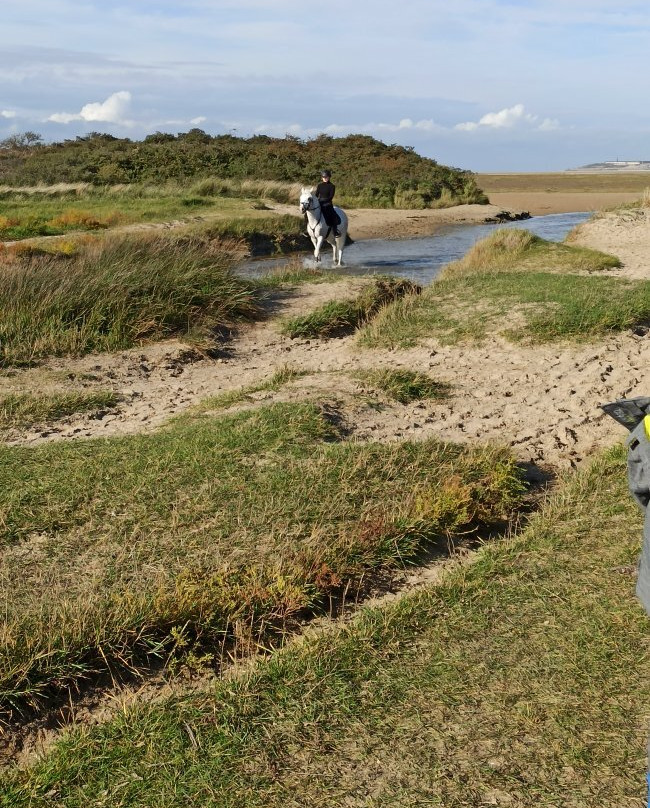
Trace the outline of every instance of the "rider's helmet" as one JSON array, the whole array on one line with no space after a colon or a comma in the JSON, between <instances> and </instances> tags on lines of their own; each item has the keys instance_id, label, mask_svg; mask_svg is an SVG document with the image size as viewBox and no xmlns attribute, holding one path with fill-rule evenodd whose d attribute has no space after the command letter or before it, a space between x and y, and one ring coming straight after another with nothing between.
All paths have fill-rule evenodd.
<instances>
[{"instance_id":1,"label":"rider's helmet","mask_svg":"<svg viewBox=\"0 0 650 808\"><path fill-rule=\"evenodd\" d=\"M324 178L331 178L331 173L329 170L325 169L321 171L321 177Z\"/></svg>"}]
</instances>

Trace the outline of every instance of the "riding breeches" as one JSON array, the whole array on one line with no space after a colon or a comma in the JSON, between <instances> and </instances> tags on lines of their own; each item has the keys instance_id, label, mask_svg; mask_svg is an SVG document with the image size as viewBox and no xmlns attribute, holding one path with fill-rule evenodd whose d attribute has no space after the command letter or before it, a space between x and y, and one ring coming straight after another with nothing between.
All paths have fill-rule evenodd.
<instances>
[{"instance_id":1,"label":"riding breeches","mask_svg":"<svg viewBox=\"0 0 650 808\"><path fill-rule=\"evenodd\" d=\"M321 204L321 209L324 218L328 226L332 227L336 227L338 224L338 217L334 209L334 206L330 203Z\"/></svg>"}]
</instances>

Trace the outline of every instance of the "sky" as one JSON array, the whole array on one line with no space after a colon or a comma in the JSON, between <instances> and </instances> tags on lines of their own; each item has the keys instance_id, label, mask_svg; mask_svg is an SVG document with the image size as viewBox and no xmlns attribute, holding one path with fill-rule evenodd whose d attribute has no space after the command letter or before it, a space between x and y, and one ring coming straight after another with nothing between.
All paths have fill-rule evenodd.
<instances>
[{"instance_id":1,"label":"sky","mask_svg":"<svg viewBox=\"0 0 650 808\"><path fill-rule=\"evenodd\" d=\"M329 0L322 3L288 0L3 0L0 39L0 139L29 130L41 134L46 141L58 141L95 131L136 139L157 131L176 133L198 127L211 134L296 136L306 140L324 132L335 137L357 132L409 147L442 163L476 171L554 171L607 160L650 160L650 106L647 102L650 52L650 3L619 0Z\"/></svg>"}]
</instances>

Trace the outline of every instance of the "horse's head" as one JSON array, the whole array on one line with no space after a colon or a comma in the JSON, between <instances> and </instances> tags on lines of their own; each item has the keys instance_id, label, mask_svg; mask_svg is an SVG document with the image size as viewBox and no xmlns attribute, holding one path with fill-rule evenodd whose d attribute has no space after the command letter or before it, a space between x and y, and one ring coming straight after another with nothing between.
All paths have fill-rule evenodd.
<instances>
[{"instance_id":1,"label":"horse's head","mask_svg":"<svg viewBox=\"0 0 650 808\"><path fill-rule=\"evenodd\" d=\"M313 189L303 187L301 190L300 199L300 211L302 215L309 210L313 210L320 206L318 200L315 196Z\"/></svg>"}]
</instances>

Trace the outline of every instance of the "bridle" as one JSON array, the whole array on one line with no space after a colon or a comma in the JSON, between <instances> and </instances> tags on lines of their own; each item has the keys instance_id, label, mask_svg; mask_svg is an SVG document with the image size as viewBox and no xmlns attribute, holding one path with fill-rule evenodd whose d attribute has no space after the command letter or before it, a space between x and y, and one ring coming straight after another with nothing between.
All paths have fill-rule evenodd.
<instances>
[{"instance_id":1,"label":"bridle","mask_svg":"<svg viewBox=\"0 0 650 808\"><path fill-rule=\"evenodd\" d=\"M309 195L308 200L308 202L302 202L301 205L301 212L305 214L307 210L313 210L315 209L313 205L312 204L314 200L314 199L313 195Z\"/></svg>"},{"instance_id":2,"label":"bridle","mask_svg":"<svg viewBox=\"0 0 650 808\"><path fill-rule=\"evenodd\" d=\"M303 214L310 210L312 211L316 209L312 204L314 200L313 194L308 197L308 202L301 202L301 210ZM319 204L318 206L319 213L317 223L312 227L308 224L308 228L316 237L316 228L321 224L322 218L322 210Z\"/></svg>"}]
</instances>

